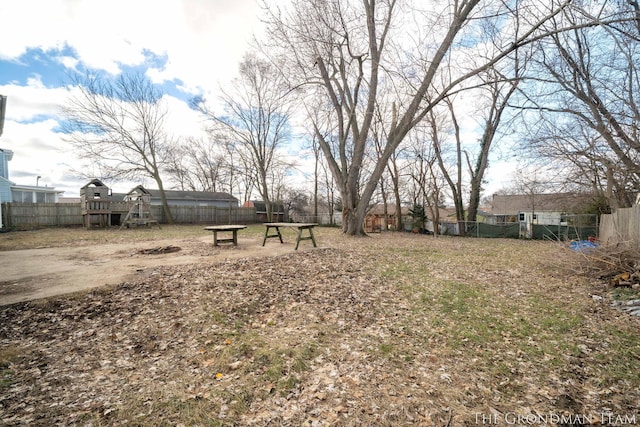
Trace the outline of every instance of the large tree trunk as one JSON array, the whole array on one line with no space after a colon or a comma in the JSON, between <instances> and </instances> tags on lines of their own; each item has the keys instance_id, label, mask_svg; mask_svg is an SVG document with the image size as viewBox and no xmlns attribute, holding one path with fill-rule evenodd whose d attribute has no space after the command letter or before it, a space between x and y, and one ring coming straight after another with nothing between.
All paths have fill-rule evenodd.
<instances>
[{"instance_id":1,"label":"large tree trunk","mask_svg":"<svg viewBox=\"0 0 640 427\"><path fill-rule=\"evenodd\" d=\"M471 189L469 198L468 215L467 219L469 222L473 222L477 221L477 216L482 188L482 183L488 162L489 144L483 144L482 151L478 160L478 162L471 181Z\"/></svg>"},{"instance_id":2,"label":"large tree trunk","mask_svg":"<svg viewBox=\"0 0 640 427\"><path fill-rule=\"evenodd\" d=\"M343 209L343 231L346 235L353 236L365 236L366 234L364 227L364 221L366 214L366 209Z\"/></svg>"},{"instance_id":3,"label":"large tree trunk","mask_svg":"<svg viewBox=\"0 0 640 427\"><path fill-rule=\"evenodd\" d=\"M167 224L172 225L174 224L174 220L168 204L167 200L162 181L159 176L156 176L155 179L158 186L159 191L162 205L166 220L167 220Z\"/></svg>"}]
</instances>

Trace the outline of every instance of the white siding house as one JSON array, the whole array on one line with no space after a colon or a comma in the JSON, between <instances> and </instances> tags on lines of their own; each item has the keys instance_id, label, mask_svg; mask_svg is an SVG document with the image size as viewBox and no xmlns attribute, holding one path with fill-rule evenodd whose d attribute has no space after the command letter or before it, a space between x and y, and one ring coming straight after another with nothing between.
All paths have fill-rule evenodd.
<instances>
[{"instance_id":1,"label":"white siding house","mask_svg":"<svg viewBox=\"0 0 640 427\"><path fill-rule=\"evenodd\" d=\"M593 196L589 194L571 193L542 193L540 194L514 195L502 195L494 194L492 200L492 213L499 223L518 222L520 226L520 231L523 237L531 237L533 225L561 226L567 225L566 220L567 216L582 211L592 201Z\"/></svg>"},{"instance_id":2,"label":"white siding house","mask_svg":"<svg viewBox=\"0 0 640 427\"><path fill-rule=\"evenodd\" d=\"M12 202L25 203L57 203L59 195L62 191L56 191L54 187L30 186L17 184L9 180L9 171L8 162L13 158L13 151L0 148L0 203Z\"/></svg>"}]
</instances>

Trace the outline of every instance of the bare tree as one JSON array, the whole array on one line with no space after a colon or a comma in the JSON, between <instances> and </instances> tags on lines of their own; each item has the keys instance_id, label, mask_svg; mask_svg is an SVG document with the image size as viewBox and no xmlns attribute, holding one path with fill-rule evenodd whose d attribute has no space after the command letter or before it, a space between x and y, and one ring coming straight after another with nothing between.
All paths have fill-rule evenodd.
<instances>
[{"instance_id":1,"label":"bare tree","mask_svg":"<svg viewBox=\"0 0 640 427\"><path fill-rule=\"evenodd\" d=\"M599 134L584 122L579 120L568 121L547 113L541 115L531 132L532 137L528 141L529 162L533 164L547 163L555 165L557 180L556 187L561 186L569 191L580 192L591 192L597 198L604 198L609 206L614 208L629 206L634 203L636 190L639 184L637 173L616 161L607 144Z\"/></svg>"},{"instance_id":2,"label":"bare tree","mask_svg":"<svg viewBox=\"0 0 640 427\"><path fill-rule=\"evenodd\" d=\"M173 220L166 198L162 176L163 169L167 164L174 139L166 132L167 108L163 101L162 94L143 74L123 74L114 79L95 75L73 76L68 100L61 108L66 119L62 126L66 140L72 143L80 157L87 160L98 167L104 174L103 178L112 179L136 179L144 176L152 178L158 186L167 223L172 224Z\"/></svg>"},{"instance_id":3,"label":"bare tree","mask_svg":"<svg viewBox=\"0 0 640 427\"><path fill-rule=\"evenodd\" d=\"M409 154L409 160L407 169L411 179L410 183L411 193L410 197L414 206L419 205L424 207L425 213L432 221L435 235L439 235L440 207L444 201L444 189L447 181L442 171L445 166L438 163L443 159L441 153L436 153L440 148L440 142L433 139L439 137L439 133L434 134L431 125L415 127L406 140L406 150Z\"/></svg>"},{"instance_id":4,"label":"bare tree","mask_svg":"<svg viewBox=\"0 0 640 427\"><path fill-rule=\"evenodd\" d=\"M529 73L530 84L522 89L526 97L524 122L528 138L522 138L531 154L567 167L566 179L572 182L590 185L595 192L604 194L612 207L628 206L634 201L632 195L640 191L640 106L636 96L640 88L640 52L637 45L640 40L637 2L608 2L601 5L593 4L591 10L565 10L561 19L575 26L574 31L558 32L546 40L534 57L536 68ZM587 13L602 21L609 20L611 24L585 28L577 25Z\"/></svg>"},{"instance_id":5,"label":"bare tree","mask_svg":"<svg viewBox=\"0 0 640 427\"><path fill-rule=\"evenodd\" d=\"M546 23L571 4L571 0L544 2L516 2L516 8L527 8L526 13L515 13L511 2L468 0L441 3L425 2L421 11L416 4L407 5L403 0L314 0L310 1L292 0L290 9L282 10L266 5L269 39L262 44L274 57L284 58L281 70L290 78L291 86L307 90L308 99L320 95L326 100L336 138L334 144L323 137L329 133L316 122L320 145L342 196L345 233L351 235L364 234L363 223L367 208L389 159L407 134L439 103L458 89L462 83L506 57L516 49L547 34ZM398 96L398 112L391 124L381 154L371 168L364 170L365 154L371 151L370 129L382 85L393 85ZM520 21L518 36L501 45L488 48L496 30L509 31ZM469 69L461 55L472 52L469 46L482 47L484 61ZM448 57L456 57L459 63L454 74L441 72ZM409 49L409 40L414 40L413 49ZM526 16L526 20L518 21L520 16Z\"/></svg>"},{"instance_id":6,"label":"bare tree","mask_svg":"<svg viewBox=\"0 0 640 427\"><path fill-rule=\"evenodd\" d=\"M221 99L224 106L225 114L218 114L210 109L202 99L198 103L198 107L214 122L214 129L227 133L229 140L228 147L241 158L244 168L243 173L250 174L257 186L257 190L265 203L269 220L272 216L272 197L277 195L280 188L274 179L279 179L290 165L279 151L280 146L289 139L289 117L291 113L290 103L285 97L288 89L276 67L252 54L247 54L240 65L239 76L232 84L231 90L224 91Z\"/></svg>"},{"instance_id":7,"label":"bare tree","mask_svg":"<svg viewBox=\"0 0 640 427\"><path fill-rule=\"evenodd\" d=\"M325 161L320 161L321 181L321 189L324 193L324 197L328 211L330 225L336 225L335 211L341 210L341 201L339 197L335 182Z\"/></svg>"},{"instance_id":8,"label":"bare tree","mask_svg":"<svg viewBox=\"0 0 640 427\"><path fill-rule=\"evenodd\" d=\"M215 192L220 191L231 191L232 186L228 182L226 177L230 172L222 148L211 139L206 139L189 137L176 146L172 154L168 171L169 176L176 182L182 190Z\"/></svg>"},{"instance_id":9,"label":"bare tree","mask_svg":"<svg viewBox=\"0 0 640 427\"><path fill-rule=\"evenodd\" d=\"M310 202L309 194L302 190L288 189L285 196L286 202L284 203L285 209L291 217L302 217L306 216Z\"/></svg>"},{"instance_id":10,"label":"bare tree","mask_svg":"<svg viewBox=\"0 0 640 427\"><path fill-rule=\"evenodd\" d=\"M427 122L429 135L433 146L433 160L428 164L430 173L434 180L436 175L432 172L434 163L436 162L445 181L448 185L453 199L458 227L459 233L464 235L466 230L464 222L465 220L465 213L463 199L463 179L462 156L463 151L462 146L461 131L455 111L452 100L448 98L444 100L450 115L450 122L442 115L437 115L435 109L431 110L425 120ZM446 128L450 123L455 141L455 166L452 168L446 163L443 152L445 149L444 135L448 134ZM453 168L454 174L449 171Z\"/></svg>"},{"instance_id":11,"label":"bare tree","mask_svg":"<svg viewBox=\"0 0 640 427\"><path fill-rule=\"evenodd\" d=\"M402 203L400 183L401 168L400 164L400 160L403 154L401 149L397 149L389 158L386 169L380 177L381 189L384 198L385 220L388 214L387 209L387 198L384 189L385 175L389 177L390 188L389 192L393 195L395 216L397 221L396 226L396 231L402 230ZM372 125L372 137L378 158L383 154L385 142L388 138L388 129L395 119L396 113L396 105L392 102L386 102L383 104L378 104L375 110L376 117ZM390 113L386 112L385 108L391 108Z\"/></svg>"},{"instance_id":12,"label":"bare tree","mask_svg":"<svg viewBox=\"0 0 640 427\"><path fill-rule=\"evenodd\" d=\"M488 95L488 101L482 123L482 132L474 164L467 157L471 180L467 215L466 220L472 222L476 221L485 173L488 167L489 156L493 143L497 136L499 127L503 124L503 117L508 106L509 101L517 89L520 72L517 58L516 58L515 74L509 78L493 67L482 74L486 79L486 83L482 88Z\"/></svg>"},{"instance_id":13,"label":"bare tree","mask_svg":"<svg viewBox=\"0 0 640 427\"><path fill-rule=\"evenodd\" d=\"M183 191L191 189L196 186L191 173L186 151L183 146L177 146L172 149L167 163L167 175L173 182L175 187L176 187Z\"/></svg>"}]
</instances>

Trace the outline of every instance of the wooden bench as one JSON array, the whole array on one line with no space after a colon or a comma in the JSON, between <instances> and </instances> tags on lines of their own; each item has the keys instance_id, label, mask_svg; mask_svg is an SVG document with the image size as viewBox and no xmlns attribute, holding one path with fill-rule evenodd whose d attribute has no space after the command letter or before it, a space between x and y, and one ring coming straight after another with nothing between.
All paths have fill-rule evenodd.
<instances>
[{"instance_id":1,"label":"wooden bench","mask_svg":"<svg viewBox=\"0 0 640 427\"><path fill-rule=\"evenodd\" d=\"M248 226L244 225L218 225L214 226L208 226L203 229L213 232L213 246L219 246L220 243L231 243L235 246L237 246L237 234L238 230L244 229ZM230 238L218 239L218 232L232 232L232 237Z\"/></svg>"},{"instance_id":2,"label":"wooden bench","mask_svg":"<svg viewBox=\"0 0 640 427\"><path fill-rule=\"evenodd\" d=\"M265 246L266 240L269 238L279 238L280 243L284 243L282 237L280 230L280 228L297 228L298 231L296 243L295 250L297 250L301 240L312 240L314 248L317 247L315 239L313 233L313 228L318 224L314 223L265 223L265 234L262 246ZM308 230L310 236L302 237L302 230ZM275 229L276 234L269 234L271 229Z\"/></svg>"}]
</instances>

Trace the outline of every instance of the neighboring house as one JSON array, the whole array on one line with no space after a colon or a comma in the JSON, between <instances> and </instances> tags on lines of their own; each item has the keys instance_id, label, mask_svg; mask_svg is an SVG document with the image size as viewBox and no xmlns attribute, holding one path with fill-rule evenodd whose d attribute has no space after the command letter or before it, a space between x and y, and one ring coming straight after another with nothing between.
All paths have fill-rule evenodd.
<instances>
[{"instance_id":1,"label":"neighboring house","mask_svg":"<svg viewBox=\"0 0 640 427\"><path fill-rule=\"evenodd\" d=\"M11 202L36 203L57 203L59 195L63 191L56 191L54 187L49 187L22 185L17 184L9 180L9 173L8 162L12 160L13 154L12 150L0 149L0 203Z\"/></svg>"},{"instance_id":2,"label":"neighboring house","mask_svg":"<svg viewBox=\"0 0 640 427\"><path fill-rule=\"evenodd\" d=\"M365 233L379 232L385 230L401 230L403 225L408 221L410 221L409 208L407 207L401 207L401 219L398 221L395 204L387 204L385 216L385 208L384 204L376 204L371 207L365 216L364 225Z\"/></svg>"},{"instance_id":3,"label":"neighboring house","mask_svg":"<svg viewBox=\"0 0 640 427\"><path fill-rule=\"evenodd\" d=\"M237 198L227 193L221 192L191 191L171 190L164 190L167 201L169 206L212 206L228 208L229 207L238 207L239 203ZM159 190L151 189L145 189L141 186L137 186L128 193L113 193L112 200L125 200L127 196L139 188L151 194L151 205L162 205L162 203Z\"/></svg>"},{"instance_id":4,"label":"neighboring house","mask_svg":"<svg viewBox=\"0 0 640 427\"><path fill-rule=\"evenodd\" d=\"M536 224L553 225L559 225L567 214L572 214L584 211L584 207L588 205L592 200L592 196L578 193L546 193L544 194L516 195L502 195L494 194L492 198L492 213L498 222L528 222Z\"/></svg>"},{"instance_id":5,"label":"neighboring house","mask_svg":"<svg viewBox=\"0 0 640 427\"><path fill-rule=\"evenodd\" d=\"M438 229L440 234L450 233L457 234L457 229L458 225L456 219L455 212L455 208L440 206L442 207L438 207L439 225ZM432 209L427 206L425 212L427 216L427 220L425 224L425 229L430 233L434 232L433 216Z\"/></svg>"},{"instance_id":6,"label":"neighboring house","mask_svg":"<svg viewBox=\"0 0 640 427\"><path fill-rule=\"evenodd\" d=\"M399 222L396 217L396 209L395 204L391 204L387 205L387 217L385 218L383 204L377 204L370 209L365 217L365 232L376 232L384 230L412 231L415 227L414 221L410 213L411 208L406 206L401 207L401 218ZM433 225L431 208L427 207L425 211L427 218L423 226L423 228L429 232L433 233ZM447 218L451 215L452 209L440 207L438 211L440 223L447 222ZM441 231L445 228L440 227Z\"/></svg>"},{"instance_id":7,"label":"neighboring house","mask_svg":"<svg viewBox=\"0 0 640 427\"><path fill-rule=\"evenodd\" d=\"M476 214L476 222L478 222L492 224L495 222L495 216L491 213L488 212L484 210L478 210Z\"/></svg>"},{"instance_id":8,"label":"neighboring house","mask_svg":"<svg viewBox=\"0 0 640 427\"><path fill-rule=\"evenodd\" d=\"M494 214L488 212L484 210L477 210L476 217L476 222L491 224L493 224L496 222ZM447 209L443 211L450 211L445 220L446 222L453 223L457 223L456 214L455 210ZM465 210L464 215L468 218L468 212L469 211Z\"/></svg>"},{"instance_id":9,"label":"neighboring house","mask_svg":"<svg viewBox=\"0 0 640 427\"><path fill-rule=\"evenodd\" d=\"M492 211L497 223L517 222L521 224L521 234L528 236L531 234L531 225L567 225L567 218L574 214L582 212L592 201L592 196L587 194L573 193L546 193L544 194L514 195L502 195L494 194L492 200Z\"/></svg>"},{"instance_id":10,"label":"neighboring house","mask_svg":"<svg viewBox=\"0 0 640 427\"><path fill-rule=\"evenodd\" d=\"M272 220L270 221L268 220L267 215L266 203L263 201L251 200L253 201L246 201L243 205L243 207L252 207L256 209L256 218L257 222L289 222L288 214L285 210L284 204L280 202L271 202L272 210Z\"/></svg>"}]
</instances>

